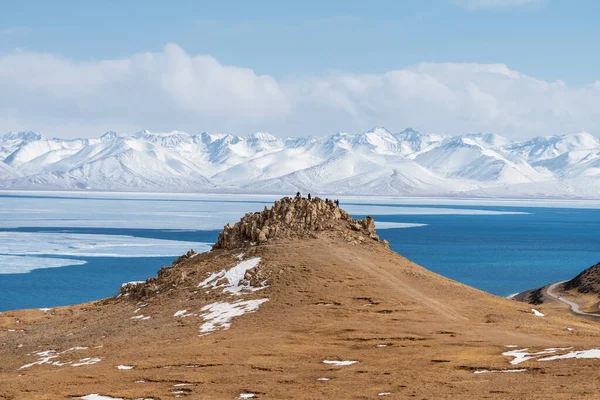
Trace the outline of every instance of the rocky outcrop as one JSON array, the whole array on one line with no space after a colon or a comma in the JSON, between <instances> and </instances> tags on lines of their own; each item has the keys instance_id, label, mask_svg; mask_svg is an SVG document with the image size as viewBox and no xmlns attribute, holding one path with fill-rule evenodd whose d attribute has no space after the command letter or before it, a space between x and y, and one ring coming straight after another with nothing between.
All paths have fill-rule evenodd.
<instances>
[{"instance_id":1,"label":"rocky outcrop","mask_svg":"<svg viewBox=\"0 0 600 400\"><path fill-rule=\"evenodd\" d=\"M266 207L262 212L248 213L238 222L232 226L228 224L220 234L212 249L231 249L244 247L250 244L261 244L275 239L288 238L308 238L326 231L335 231L342 232L347 238L349 232L356 232L355 238L363 240L365 236L374 240L380 240L375 231L375 223L372 217L368 216L362 220L357 220L353 218L345 211L337 207L331 200L325 201L319 198L307 199L285 197L275 203L270 209Z\"/></svg>"},{"instance_id":2,"label":"rocky outcrop","mask_svg":"<svg viewBox=\"0 0 600 400\"><path fill-rule=\"evenodd\" d=\"M562 288L565 290L569 290L576 289L578 292L586 294L593 294L600 295L600 263L595 265L588 268L571 280L564 283Z\"/></svg>"}]
</instances>

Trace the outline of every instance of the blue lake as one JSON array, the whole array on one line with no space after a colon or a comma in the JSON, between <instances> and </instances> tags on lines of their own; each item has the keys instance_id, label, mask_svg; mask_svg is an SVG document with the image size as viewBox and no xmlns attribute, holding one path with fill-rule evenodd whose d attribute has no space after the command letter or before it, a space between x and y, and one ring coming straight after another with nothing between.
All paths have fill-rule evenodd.
<instances>
[{"instance_id":1,"label":"blue lake","mask_svg":"<svg viewBox=\"0 0 600 400\"><path fill-rule=\"evenodd\" d=\"M205 250L216 238L220 226L236 220L247 211L256 211L271 203L275 196L156 196L103 194L99 196L57 194L47 195L0 193L0 279L0 311L21 308L46 307L78 303L115 295L123 282L143 280L156 274L157 270L191 248ZM435 272L491 293L504 296L551 282L570 278L600 260L600 210L595 208L533 207L476 204L441 204L418 204L415 200L399 199L369 203L369 199L352 199L341 205L359 218L368 213L378 222L426 224L419 227L378 230L380 237L389 240L393 250ZM45 263L59 260L64 266L43 269ZM15 259L25 265L32 265L31 270L11 264ZM69 264L87 262L81 266Z\"/></svg>"}]
</instances>

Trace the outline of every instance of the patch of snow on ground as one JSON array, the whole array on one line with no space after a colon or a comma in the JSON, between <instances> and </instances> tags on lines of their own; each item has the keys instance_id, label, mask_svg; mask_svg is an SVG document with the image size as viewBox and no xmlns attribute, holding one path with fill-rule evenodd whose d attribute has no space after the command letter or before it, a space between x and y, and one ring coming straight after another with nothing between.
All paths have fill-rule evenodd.
<instances>
[{"instance_id":1,"label":"patch of snow on ground","mask_svg":"<svg viewBox=\"0 0 600 400\"><path fill-rule=\"evenodd\" d=\"M46 364L60 367L65 365L76 366L94 364L102 360L99 358L87 358L81 359L77 362L69 361L63 362L57 359L63 354L75 351L84 350L88 349L88 347L84 347L76 346L61 352L57 352L56 350L49 350L33 353L39 357L37 361L21 366L19 370L27 369L35 365L41 365Z\"/></svg>"},{"instance_id":2,"label":"patch of snow on ground","mask_svg":"<svg viewBox=\"0 0 600 400\"><path fill-rule=\"evenodd\" d=\"M116 398L108 396L104 396L97 394L90 394L79 398L85 400L125 400L122 398Z\"/></svg>"},{"instance_id":3,"label":"patch of snow on ground","mask_svg":"<svg viewBox=\"0 0 600 400\"><path fill-rule=\"evenodd\" d=\"M332 360L323 360L323 363L336 366L346 366L354 364L358 362L359 361L352 361L348 360L344 361Z\"/></svg>"},{"instance_id":4,"label":"patch of snow on ground","mask_svg":"<svg viewBox=\"0 0 600 400\"><path fill-rule=\"evenodd\" d=\"M495 373L510 373L523 372L527 370L525 369L509 369L507 370L480 370L474 371L474 374Z\"/></svg>"},{"instance_id":5,"label":"patch of snow on ground","mask_svg":"<svg viewBox=\"0 0 600 400\"><path fill-rule=\"evenodd\" d=\"M545 317L545 314L544 314L537 310L532 308L531 310L534 315L540 317Z\"/></svg>"},{"instance_id":6,"label":"patch of snow on ground","mask_svg":"<svg viewBox=\"0 0 600 400\"><path fill-rule=\"evenodd\" d=\"M240 301L232 303L222 302L218 302L207 305L202 308L201 311L206 313L199 315L206 321L200 328L200 332L204 334L212 332L219 329L228 330L231 326L231 320L235 317L241 316L245 314L257 311L261 304L269 300L268 298L254 300Z\"/></svg>"},{"instance_id":7,"label":"patch of snow on ground","mask_svg":"<svg viewBox=\"0 0 600 400\"><path fill-rule=\"evenodd\" d=\"M76 363L70 364L74 367L82 366L87 365L92 365L97 363L101 361L101 358L93 357L89 357L81 359Z\"/></svg>"},{"instance_id":8,"label":"patch of snow on ground","mask_svg":"<svg viewBox=\"0 0 600 400\"><path fill-rule=\"evenodd\" d=\"M521 349L509 351L502 353L503 356L513 357L513 360L510 361L510 364L517 365L525 361L538 358L549 354L553 354L559 351L569 350L570 348L549 348L539 352L531 353L528 352L528 348Z\"/></svg>"},{"instance_id":9,"label":"patch of snow on ground","mask_svg":"<svg viewBox=\"0 0 600 400\"><path fill-rule=\"evenodd\" d=\"M329 378L321 377L323 378L317 378L317 381L328 381L331 379Z\"/></svg>"},{"instance_id":10,"label":"patch of snow on ground","mask_svg":"<svg viewBox=\"0 0 600 400\"><path fill-rule=\"evenodd\" d=\"M118 364L117 369L122 370L130 370L134 368L134 366L126 365L119 365Z\"/></svg>"},{"instance_id":11,"label":"patch of snow on ground","mask_svg":"<svg viewBox=\"0 0 600 400\"><path fill-rule=\"evenodd\" d=\"M387 396L393 394L390 392L382 392L378 393L378 396Z\"/></svg>"},{"instance_id":12,"label":"patch of snow on ground","mask_svg":"<svg viewBox=\"0 0 600 400\"><path fill-rule=\"evenodd\" d=\"M130 281L132 282L127 282L122 284L121 287L122 288L128 285L136 286L137 285L145 283L145 281Z\"/></svg>"},{"instance_id":13,"label":"patch of snow on ground","mask_svg":"<svg viewBox=\"0 0 600 400\"><path fill-rule=\"evenodd\" d=\"M560 355L556 355L548 357L541 358L537 361L551 361L555 360L575 358L580 359L593 359L600 358L600 349L589 349L591 350L576 351L572 351L568 353Z\"/></svg>"},{"instance_id":14,"label":"patch of snow on ground","mask_svg":"<svg viewBox=\"0 0 600 400\"><path fill-rule=\"evenodd\" d=\"M53 309L51 308L39 308L39 310L45 312L45 313Z\"/></svg>"},{"instance_id":15,"label":"patch of snow on ground","mask_svg":"<svg viewBox=\"0 0 600 400\"><path fill-rule=\"evenodd\" d=\"M180 310L176 312L175 312L173 316L176 317L181 317L185 315L187 311L188 310Z\"/></svg>"},{"instance_id":16,"label":"patch of snow on ground","mask_svg":"<svg viewBox=\"0 0 600 400\"><path fill-rule=\"evenodd\" d=\"M256 257L243 261L242 261L233 267L227 270L222 270L218 272L212 273L209 277L199 284L199 287L215 289L218 288L223 288L223 293L232 293L237 294L244 290L250 290L252 291L262 289L260 288L254 288L248 285L238 285L244 279L245 273L249 270L256 267L260 261L260 257Z\"/></svg>"},{"instance_id":17,"label":"patch of snow on ground","mask_svg":"<svg viewBox=\"0 0 600 400\"><path fill-rule=\"evenodd\" d=\"M256 397L256 394L252 393L241 393L238 398L241 399L248 399Z\"/></svg>"}]
</instances>

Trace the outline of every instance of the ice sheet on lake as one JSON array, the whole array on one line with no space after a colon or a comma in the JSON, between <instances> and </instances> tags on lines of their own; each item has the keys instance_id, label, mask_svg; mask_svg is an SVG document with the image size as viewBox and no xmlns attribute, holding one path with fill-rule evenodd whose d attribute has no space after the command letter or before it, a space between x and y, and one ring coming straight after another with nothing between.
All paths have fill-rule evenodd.
<instances>
[{"instance_id":1,"label":"ice sheet on lake","mask_svg":"<svg viewBox=\"0 0 600 400\"><path fill-rule=\"evenodd\" d=\"M342 207L352 215L509 215L530 214L525 212L511 211L502 211L475 209L454 208L412 207L393 206L379 205L349 205Z\"/></svg>"},{"instance_id":2,"label":"ice sheet on lake","mask_svg":"<svg viewBox=\"0 0 600 400\"><path fill-rule=\"evenodd\" d=\"M410 228L427 226L427 224L413 223L388 222L376 222L376 230L389 229Z\"/></svg>"},{"instance_id":3,"label":"ice sheet on lake","mask_svg":"<svg viewBox=\"0 0 600 400\"><path fill-rule=\"evenodd\" d=\"M0 254L0 274L17 274L30 272L36 269L47 268L54 268L75 265L81 265L86 264L86 261L73 259L56 258L40 257L22 256L4 255Z\"/></svg>"},{"instance_id":4,"label":"ice sheet on lake","mask_svg":"<svg viewBox=\"0 0 600 400\"><path fill-rule=\"evenodd\" d=\"M103 193L59 192L12 192L4 197L0 192L0 228L31 227L121 228L158 229L219 230L227 223L235 222L247 212L260 211L282 195L182 194ZM346 196L342 199L342 207L351 214L372 215L492 215L514 214L510 212L477 209L477 205L518 206L536 206L530 201L516 203L508 201L497 201L491 204L487 199L473 200L430 198L358 197ZM448 205L448 207L402 207L401 205ZM452 208L453 205L467 206L473 209ZM548 202L543 202L542 206L548 206Z\"/></svg>"},{"instance_id":5,"label":"ice sheet on lake","mask_svg":"<svg viewBox=\"0 0 600 400\"><path fill-rule=\"evenodd\" d=\"M119 235L82 234L36 232L0 232L0 254L9 255L49 255L91 257L153 257L181 255L184 249L193 248L200 252L210 249L209 244L205 243L143 238Z\"/></svg>"}]
</instances>

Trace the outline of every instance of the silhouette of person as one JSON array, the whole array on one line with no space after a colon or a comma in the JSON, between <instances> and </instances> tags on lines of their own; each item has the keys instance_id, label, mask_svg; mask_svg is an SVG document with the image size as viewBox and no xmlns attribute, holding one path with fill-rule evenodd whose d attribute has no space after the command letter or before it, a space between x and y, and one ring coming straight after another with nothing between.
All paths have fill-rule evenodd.
<instances>
[{"instance_id":1,"label":"silhouette of person","mask_svg":"<svg viewBox=\"0 0 600 400\"><path fill-rule=\"evenodd\" d=\"M301 197L301 193L298 191L296 194L296 198L300 198Z\"/></svg>"},{"instance_id":2,"label":"silhouette of person","mask_svg":"<svg viewBox=\"0 0 600 400\"><path fill-rule=\"evenodd\" d=\"M311 200L311 195L312 194L308 193L308 200Z\"/></svg>"},{"instance_id":3,"label":"silhouette of person","mask_svg":"<svg viewBox=\"0 0 600 400\"><path fill-rule=\"evenodd\" d=\"M334 202L337 208L339 208L339 201L337 198Z\"/></svg>"}]
</instances>

